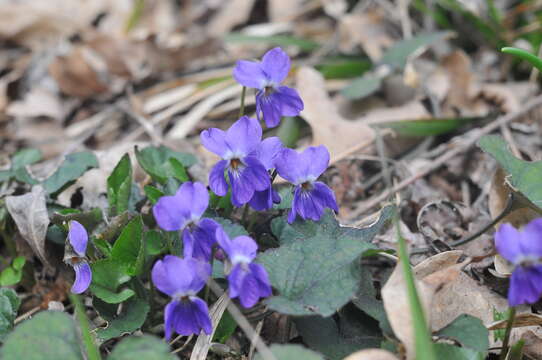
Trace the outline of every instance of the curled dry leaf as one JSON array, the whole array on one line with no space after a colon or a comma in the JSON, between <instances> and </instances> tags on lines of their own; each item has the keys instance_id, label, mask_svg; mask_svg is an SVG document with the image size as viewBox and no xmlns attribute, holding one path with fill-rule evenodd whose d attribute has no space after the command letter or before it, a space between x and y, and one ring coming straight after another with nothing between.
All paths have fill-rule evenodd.
<instances>
[{"instance_id":1,"label":"curled dry leaf","mask_svg":"<svg viewBox=\"0 0 542 360\"><path fill-rule=\"evenodd\" d=\"M311 127L313 135L312 145L319 145L323 144L328 147L332 161L343 153L347 152L353 149L359 149L366 145L371 144L375 137L374 130L360 121L349 121L340 115L336 106L330 98L326 90L323 76L313 68L303 67L297 72L296 81L298 90L301 97L304 101L304 109L301 114Z\"/></svg>"},{"instance_id":2,"label":"curled dry leaf","mask_svg":"<svg viewBox=\"0 0 542 360\"><path fill-rule=\"evenodd\" d=\"M534 326L538 326L542 325L542 315L531 313L520 313L515 316L513 326L514 328L519 327ZM491 324L487 325L488 330L504 329L507 325L507 320L503 319L495 322Z\"/></svg>"},{"instance_id":3,"label":"curled dry leaf","mask_svg":"<svg viewBox=\"0 0 542 360\"><path fill-rule=\"evenodd\" d=\"M362 350L352 354L342 360L398 360L398 358L393 354L385 350L379 349L365 349L367 350Z\"/></svg>"},{"instance_id":4,"label":"curled dry leaf","mask_svg":"<svg viewBox=\"0 0 542 360\"><path fill-rule=\"evenodd\" d=\"M254 0L233 0L231 1L223 2L221 8L206 27L205 27L208 33L211 37L220 37L229 32L237 25L245 23L249 17L254 4Z\"/></svg>"},{"instance_id":5,"label":"curled dry leaf","mask_svg":"<svg viewBox=\"0 0 542 360\"><path fill-rule=\"evenodd\" d=\"M6 206L8 211L15 222L20 233L40 259L44 265L51 267L46 255L45 244L45 240L48 226L50 222L46 206L46 194L44 188L40 185L32 186L32 191L26 194L17 196L10 196L6 197Z\"/></svg>"}]
</instances>

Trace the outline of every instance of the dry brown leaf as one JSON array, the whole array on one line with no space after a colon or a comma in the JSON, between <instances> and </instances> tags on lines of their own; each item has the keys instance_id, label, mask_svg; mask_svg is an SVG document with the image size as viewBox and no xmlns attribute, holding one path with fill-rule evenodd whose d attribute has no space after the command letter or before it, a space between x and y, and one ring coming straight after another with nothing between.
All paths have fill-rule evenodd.
<instances>
[{"instance_id":1,"label":"dry brown leaf","mask_svg":"<svg viewBox=\"0 0 542 360\"><path fill-rule=\"evenodd\" d=\"M342 360L398 360L398 358L393 354L385 350L379 349L365 349L367 350L362 350L352 354Z\"/></svg>"},{"instance_id":2,"label":"dry brown leaf","mask_svg":"<svg viewBox=\"0 0 542 360\"><path fill-rule=\"evenodd\" d=\"M510 194L512 190L506 180L506 172L501 168L499 166L493 178L488 198L488 207L492 218L495 218L500 215L505 208ZM537 212L527 207L521 207L520 203L516 201L514 210L513 210L495 225L496 230L502 223L510 223L515 227L522 227L539 216Z\"/></svg>"},{"instance_id":3,"label":"dry brown leaf","mask_svg":"<svg viewBox=\"0 0 542 360\"><path fill-rule=\"evenodd\" d=\"M237 25L245 23L249 16L253 7L255 0L232 0L222 3L222 6L216 15L212 19L206 27L208 34L213 37L220 37L229 32Z\"/></svg>"},{"instance_id":4,"label":"dry brown leaf","mask_svg":"<svg viewBox=\"0 0 542 360\"><path fill-rule=\"evenodd\" d=\"M304 109L301 114L311 127L313 135L312 144L317 145L323 144L327 146L332 159L343 153L355 148L359 148L362 144L369 144L373 142L375 136L374 130L365 124L359 121L349 121L340 115L336 106L331 100L325 88L325 83L324 79L320 73L312 68L307 67L303 67L296 73L296 82L299 93L304 102Z\"/></svg>"},{"instance_id":5,"label":"dry brown leaf","mask_svg":"<svg viewBox=\"0 0 542 360\"><path fill-rule=\"evenodd\" d=\"M6 197L6 206L8 211L15 222L20 233L40 259L45 266L52 267L47 258L45 246L45 241L47 230L50 220L47 212L46 201L46 194L44 188L40 185L34 185L31 192L23 195Z\"/></svg>"},{"instance_id":6,"label":"dry brown leaf","mask_svg":"<svg viewBox=\"0 0 542 360\"><path fill-rule=\"evenodd\" d=\"M12 102L7 108L7 114L16 117L36 117L43 116L58 120L63 119L64 115L62 104L57 94L50 91L42 87L34 87L26 94L22 100Z\"/></svg>"},{"instance_id":7,"label":"dry brown leaf","mask_svg":"<svg viewBox=\"0 0 542 360\"><path fill-rule=\"evenodd\" d=\"M359 44L374 63L378 62L387 48L394 44L394 40L390 34L390 29L385 15L380 8L374 7L363 12L347 14L340 19L338 30L339 32L339 48L342 52L349 53L353 52Z\"/></svg>"},{"instance_id":8,"label":"dry brown leaf","mask_svg":"<svg viewBox=\"0 0 542 360\"><path fill-rule=\"evenodd\" d=\"M533 359L542 359L542 336L538 335L532 331L528 331L523 334L521 338L525 341L523 348L523 354Z\"/></svg>"},{"instance_id":9,"label":"dry brown leaf","mask_svg":"<svg viewBox=\"0 0 542 360\"><path fill-rule=\"evenodd\" d=\"M267 9L270 22L276 23L277 22L289 21L289 20L300 12L304 2L307 2L304 0L267 0Z\"/></svg>"},{"instance_id":10,"label":"dry brown leaf","mask_svg":"<svg viewBox=\"0 0 542 360\"><path fill-rule=\"evenodd\" d=\"M0 39L6 39L33 49L42 49L47 47L61 39L65 39L74 33L89 26L94 19L109 7L107 0L82 0L78 1L64 0L35 1L31 0L8 0L1 3L0 10Z\"/></svg>"},{"instance_id":11,"label":"dry brown leaf","mask_svg":"<svg viewBox=\"0 0 542 360\"><path fill-rule=\"evenodd\" d=\"M384 307L391 326L395 335L404 344L407 354L407 359L415 359L415 340L412 317L401 263L398 262L393 272L382 289L381 293ZM432 287L420 281L416 281L416 285L419 297L426 314L429 310L432 296Z\"/></svg>"},{"instance_id":12,"label":"dry brown leaf","mask_svg":"<svg viewBox=\"0 0 542 360\"><path fill-rule=\"evenodd\" d=\"M465 265L464 263L456 264L462 253L461 251L448 251L434 256L417 265L413 270L416 276L416 285L422 306L427 317L426 320L429 324L433 324L433 317L437 316L433 310L434 306L435 298L439 296L442 288L446 284L455 282L458 277L462 274L461 270ZM403 273L399 262L392 274L382 289L382 298L385 310L395 335L404 344L407 354L407 359L415 359L414 333L410 308Z\"/></svg>"}]
</instances>

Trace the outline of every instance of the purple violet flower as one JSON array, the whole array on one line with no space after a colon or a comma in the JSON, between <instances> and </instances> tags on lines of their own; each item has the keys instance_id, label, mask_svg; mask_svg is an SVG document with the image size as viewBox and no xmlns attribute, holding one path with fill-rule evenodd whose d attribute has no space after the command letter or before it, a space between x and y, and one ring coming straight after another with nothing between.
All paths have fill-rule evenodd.
<instances>
[{"instance_id":1,"label":"purple violet flower","mask_svg":"<svg viewBox=\"0 0 542 360\"><path fill-rule=\"evenodd\" d=\"M326 169L329 163L329 152L323 145L316 147L310 147L299 153L292 149L284 148L279 155L276 161L277 170L279 175L290 182L295 185L292 206L288 218L289 223L294 222L297 213L304 219L319 220L323 214L326 207L332 209L337 212L338 208L333 191L325 184L316 180Z\"/></svg>"},{"instance_id":2,"label":"purple violet flower","mask_svg":"<svg viewBox=\"0 0 542 360\"><path fill-rule=\"evenodd\" d=\"M270 177L264 166L257 157L253 154L260 146L262 134L262 129L257 120L244 116L237 121L226 131L215 128L211 128L203 131L200 136L201 142L206 149L218 155L222 158L213 168L209 176L209 184L214 193L220 196L226 196L229 186L225 178L224 171L227 170L232 190L232 204L238 207L250 201L256 191L264 191L270 187Z\"/></svg>"},{"instance_id":3,"label":"purple violet flower","mask_svg":"<svg viewBox=\"0 0 542 360\"><path fill-rule=\"evenodd\" d=\"M192 257L206 261L211 258L212 247L215 242L215 236L216 228L220 225L213 220L206 218L200 218L208 207L209 197L207 189L203 184L196 182L185 182L180 186L175 195L171 196L164 196L160 198L153 208L153 214L159 226L166 231L175 231L182 230L183 244L183 250L185 258Z\"/></svg>"},{"instance_id":4,"label":"purple violet flower","mask_svg":"<svg viewBox=\"0 0 542 360\"><path fill-rule=\"evenodd\" d=\"M229 288L229 297L234 298L239 297L240 302L243 307L249 308L255 305L259 299L270 296L272 292L267 272L263 266L252 262L255 258L257 254L257 244L253 239L247 236L239 236L231 240L222 228L217 228L216 233L217 242L227 255L232 267L228 276Z\"/></svg>"},{"instance_id":5,"label":"purple violet flower","mask_svg":"<svg viewBox=\"0 0 542 360\"><path fill-rule=\"evenodd\" d=\"M269 128L275 127L279 124L281 116L297 116L304 107L303 102L295 89L279 85L288 75L290 68L290 60L287 54L280 48L276 47L265 54L260 62L242 60L238 61L233 71L233 76L237 82L246 87L258 89L256 96L256 113L259 121L261 112L266 123Z\"/></svg>"},{"instance_id":6,"label":"purple violet flower","mask_svg":"<svg viewBox=\"0 0 542 360\"><path fill-rule=\"evenodd\" d=\"M68 238L71 248L66 253L64 259L65 262L73 267L75 272L75 281L71 289L71 293L80 294L87 290L92 280L92 274L91 269L86 259L86 251L88 240L88 234L85 228L78 222L72 219L69 226Z\"/></svg>"},{"instance_id":7,"label":"purple violet flower","mask_svg":"<svg viewBox=\"0 0 542 360\"><path fill-rule=\"evenodd\" d=\"M269 137L261 142L261 143L257 150L253 153L260 161L267 171L275 168L275 162L278 155L283 148L281 140L277 137ZM281 199L279 194L273 189L271 184L265 191L255 191L255 192L249 203L252 208L258 211L262 211L271 209L274 203L280 203Z\"/></svg>"},{"instance_id":8,"label":"purple violet flower","mask_svg":"<svg viewBox=\"0 0 542 360\"><path fill-rule=\"evenodd\" d=\"M512 273L508 295L508 299L510 306L516 306L522 304L532 304L539 300L542 294L542 217L529 222L520 232L510 224L506 223L501 225L495 235L495 244L499 254L514 265L515 267Z\"/></svg>"},{"instance_id":9,"label":"purple violet flower","mask_svg":"<svg viewBox=\"0 0 542 360\"><path fill-rule=\"evenodd\" d=\"M174 329L180 335L186 336L194 334L199 334L202 329L209 336L212 331L212 325L207 304L203 300L196 296L199 291L203 288L211 272L211 266L207 263L191 258L182 259L178 257L170 255L166 255L163 260L157 261L153 267L151 276L153 283L159 290L172 298L172 299L166 306L164 313L165 337L169 340Z\"/></svg>"}]
</instances>

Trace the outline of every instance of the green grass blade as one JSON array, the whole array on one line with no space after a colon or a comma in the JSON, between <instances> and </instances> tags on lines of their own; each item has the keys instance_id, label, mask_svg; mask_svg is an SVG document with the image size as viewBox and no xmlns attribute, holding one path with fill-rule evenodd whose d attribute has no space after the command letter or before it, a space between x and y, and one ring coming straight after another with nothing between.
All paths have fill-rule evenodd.
<instances>
[{"instance_id":1,"label":"green grass blade","mask_svg":"<svg viewBox=\"0 0 542 360\"><path fill-rule=\"evenodd\" d=\"M426 322L420 299L415 286L414 277L412 270L410 266L407 248L405 240L400 233L399 222L396 215L394 223L396 229L399 242L399 254L406 284L408 297L412 316L415 335L415 342L416 360L436 360L435 352L431 338L431 334Z\"/></svg>"},{"instance_id":2,"label":"green grass blade","mask_svg":"<svg viewBox=\"0 0 542 360\"><path fill-rule=\"evenodd\" d=\"M98 347L94 341L93 336L90 331L89 321L86 316L84 308L78 296L74 294L70 294L69 298L75 308L76 319L79 323L81 331L83 343L87 353L88 360L101 360L100 352Z\"/></svg>"}]
</instances>

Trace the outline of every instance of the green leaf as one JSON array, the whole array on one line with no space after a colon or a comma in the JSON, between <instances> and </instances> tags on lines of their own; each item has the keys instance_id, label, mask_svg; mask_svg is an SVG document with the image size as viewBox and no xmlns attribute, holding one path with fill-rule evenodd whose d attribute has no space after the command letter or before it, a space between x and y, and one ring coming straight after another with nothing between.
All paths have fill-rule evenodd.
<instances>
[{"instance_id":1,"label":"green leaf","mask_svg":"<svg viewBox=\"0 0 542 360\"><path fill-rule=\"evenodd\" d=\"M44 311L35 315L30 319L23 322L14 329L6 338L4 344L0 349L0 358L5 359L48 360L52 359L73 360L81 360L83 359L78 338L76 326L72 317L65 313L57 311Z\"/></svg>"},{"instance_id":2,"label":"green leaf","mask_svg":"<svg viewBox=\"0 0 542 360\"><path fill-rule=\"evenodd\" d=\"M102 259L104 260L99 260L92 264L92 281L90 288L93 294L105 302L114 304L122 302L133 296L135 293L132 289L126 288L119 291L119 287L130 280L130 276L126 275L124 265L112 259Z\"/></svg>"},{"instance_id":3,"label":"green leaf","mask_svg":"<svg viewBox=\"0 0 542 360\"><path fill-rule=\"evenodd\" d=\"M292 205L293 197L293 190L292 186L283 186L278 189L278 192L281 198L281 202L277 204L273 204L273 209L278 210L282 210L291 209Z\"/></svg>"},{"instance_id":4,"label":"green leaf","mask_svg":"<svg viewBox=\"0 0 542 360\"><path fill-rule=\"evenodd\" d=\"M300 134L301 120L296 117L284 117L282 122L280 124L277 131L277 135L280 139L285 147L294 147L298 139Z\"/></svg>"},{"instance_id":5,"label":"green leaf","mask_svg":"<svg viewBox=\"0 0 542 360\"><path fill-rule=\"evenodd\" d=\"M311 348L320 352L331 360L339 360L344 358L350 354L361 349L378 347L381 340L381 336L374 336L369 332L360 331L354 336L347 337L341 331L333 317L308 316L294 318L296 328L303 338L303 342Z\"/></svg>"},{"instance_id":6,"label":"green leaf","mask_svg":"<svg viewBox=\"0 0 542 360\"><path fill-rule=\"evenodd\" d=\"M373 284L372 276L369 272L365 271L361 274L360 287L356 296L352 299L352 303L358 308L368 315L379 322L379 326L382 331L387 334L392 335L393 333L386 314L382 301L376 298L377 294Z\"/></svg>"},{"instance_id":7,"label":"green leaf","mask_svg":"<svg viewBox=\"0 0 542 360\"><path fill-rule=\"evenodd\" d=\"M136 147L135 151L137 160L142 168L156 181L163 184L167 182L168 177L174 176L173 170L169 162L170 157L179 161L184 167L188 167L192 165L196 162L196 158L191 154L183 153L174 151L164 146L156 147L151 146L140 150Z\"/></svg>"},{"instance_id":8,"label":"green leaf","mask_svg":"<svg viewBox=\"0 0 542 360\"><path fill-rule=\"evenodd\" d=\"M52 195L55 195L68 186L71 182L76 180L89 169L98 167L98 161L95 155L90 152L78 152L66 156L65 160L53 174L43 182L44 187L47 192Z\"/></svg>"},{"instance_id":9,"label":"green leaf","mask_svg":"<svg viewBox=\"0 0 542 360\"><path fill-rule=\"evenodd\" d=\"M32 185L35 185L39 183L38 181L31 176L25 167L23 167L12 171L12 176L14 176L17 181L25 183Z\"/></svg>"},{"instance_id":10,"label":"green leaf","mask_svg":"<svg viewBox=\"0 0 542 360\"><path fill-rule=\"evenodd\" d=\"M169 168L170 168L168 172L172 174L175 178L182 182L184 182L189 181L189 177L187 173L185 168L181 162L175 158L170 158L168 162Z\"/></svg>"},{"instance_id":11,"label":"green leaf","mask_svg":"<svg viewBox=\"0 0 542 360\"><path fill-rule=\"evenodd\" d=\"M22 270L26 261L25 257L20 256L15 258L10 266L4 269L0 274L0 286L9 286L14 285L20 282L22 278L23 274Z\"/></svg>"},{"instance_id":12,"label":"green leaf","mask_svg":"<svg viewBox=\"0 0 542 360\"><path fill-rule=\"evenodd\" d=\"M245 228L241 225L236 223L233 223L231 220L220 217L216 217L210 216L210 218L220 224L229 237L232 239L239 236L245 235L249 235Z\"/></svg>"},{"instance_id":13,"label":"green leaf","mask_svg":"<svg viewBox=\"0 0 542 360\"><path fill-rule=\"evenodd\" d=\"M140 328L146 320L150 307L146 301L136 297L133 297L123 304L123 308L121 313L111 318L107 317L103 318L108 322L108 327L98 329L96 332L97 337L103 341L105 341L122 335L126 333L130 333Z\"/></svg>"},{"instance_id":14,"label":"green leaf","mask_svg":"<svg viewBox=\"0 0 542 360\"><path fill-rule=\"evenodd\" d=\"M504 53L510 54L520 58L528 62L539 71L542 71L542 59L541 59L537 56L525 50L517 48L509 47L505 47L500 50Z\"/></svg>"},{"instance_id":15,"label":"green leaf","mask_svg":"<svg viewBox=\"0 0 542 360\"><path fill-rule=\"evenodd\" d=\"M213 337L213 342L218 342L224 344L231 336L235 331L237 327L237 323L228 311L225 311L219 322Z\"/></svg>"},{"instance_id":16,"label":"green leaf","mask_svg":"<svg viewBox=\"0 0 542 360\"><path fill-rule=\"evenodd\" d=\"M143 224L141 216L140 214L131 220L124 228L113 246L111 255L114 260L125 267L127 274L132 276L140 274L142 270L145 256L145 248L143 238Z\"/></svg>"},{"instance_id":17,"label":"green leaf","mask_svg":"<svg viewBox=\"0 0 542 360\"><path fill-rule=\"evenodd\" d=\"M467 314L463 314L456 318L455 320L445 327L438 331L437 335L440 337L450 338L458 342L464 347L469 348L478 352L484 354L484 359L489 347L489 332L480 319Z\"/></svg>"},{"instance_id":18,"label":"green leaf","mask_svg":"<svg viewBox=\"0 0 542 360\"><path fill-rule=\"evenodd\" d=\"M395 225L399 246L399 255L400 261L397 266L401 266L405 282L410 311L413 321L415 352L416 358L420 360L436 360L435 350L432 342L431 335L425 319L426 319L416 287L414 280L413 270L410 265L406 241L401 234L398 219L394 217L394 227Z\"/></svg>"},{"instance_id":19,"label":"green leaf","mask_svg":"<svg viewBox=\"0 0 542 360\"><path fill-rule=\"evenodd\" d=\"M434 344L435 354L436 352L436 358L440 360L483 360L487 357L483 353L467 348L459 347L448 344L439 344Z\"/></svg>"},{"instance_id":20,"label":"green leaf","mask_svg":"<svg viewBox=\"0 0 542 360\"><path fill-rule=\"evenodd\" d=\"M315 67L326 79L344 79L351 78L363 75L363 73L371 69L372 65L370 61L342 57L344 58L328 59Z\"/></svg>"},{"instance_id":21,"label":"green leaf","mask_svg":"<svg viewBox=\"0 0 542 360\"><path fill-rule=\"evenodd\" d=\"M9 170L0 170L0 182L3 182L9 180L12 176L12 172Z\"/></svg>"},{"instance_id":22,"label":"green leaf","mask_svg":"<svg viewBox=\"0 0 542 360\"><path fill-rule=\"evenodd\" d=\"M320 314L324 316L332 315L336 310L348 302L358 290L360 278L359 258L365 251L374 247L370 241L387 222L393 213L393 207L387 207L383 209L379 220L369 228L359 229L340 226L329 210L319 222L305 221L296 221L292 225L286 224L286 215L274 221L282 221L281 231L275 234L281 244L280 248L268 250L259 257L259 262L263 264L268 272L271 283L281 294L265 300L270 308L284 314L297 315L309 315Z\"/></svg>"},{"instance_id":23,"label":"green leaf","mask_svg":"<svg viewBox=\"0 0 542 360\"><path fill-rule=\"evenodd\" d=\"M139 337L131 336L121 341L113 350L107 360L135 360L133 359L142 360L175 360L174 355L170 354L170 351L166 343L153 336L146 335Z\"/></svg>"},{"instance_id":24,"label":"green leaf","mask_svg":"<svg viewBox=\"0 0 542 360\"><path fill-rule=\"evenodd\" d=\"M144 241L147 255L160 255L163 251L167 249L167 239L163 236L162 236L161 232L154 230L149 230L144 235Z\"/></svg>"},{"instance_id":25,"label":"green leaf","mask_svg":"<svg viewBox=\"0 0 542 360\"><path fill-rule=\"evenodd\" d=\"M382 81L381 77L380 77L372 73L368 73L358 78L349 83L346 87L341 90L341 94L346 97L350 99L361 99L370 95L374 93L380 89Z\"/></svg>"},{"instance_id":26,"label":"green leaf","mask_svg":"<svg viewBox=\"0 0 542 360\"><path fill-rule=\"evenodd\" d=\"M4 339L5 337L13 327L13 323L16 317L20 304L20 300L14 290L7 288L0 288L0 341Z\"/></svg>"},{"instance_id":27,"label":"green leaf","mask_svg":"<svg viewBox=\"0 0 542 360\"><path fill-rule=\"evenodd\" d=\"M27 165L32 164L41 160L42 159L42 155L41 151L37 149L30 148L28 149L22 149L15 153L11 161L11 170L15 170L23 168Z\"/></svg>"},{"instance_id":28,"label":"green leaf","mask_svg":"<svg viewBox=\"0 0 542 360\"><path fill-rule=\"evenodd\" d=\"M450 32L446 31L441 32L436 32L419 34L409 39L406 39L398 42L388 49L380 60L381 63L388 64L395 68L401 69L405 66L409 56L422 47L429 46L437 42L441 41L450 36Z\"/></svg>"},{"instance_id":29,"label":"green leaf","mask_svg":"<svg viewBox=\"0 0 542 360\"><path fill-rule=\"evenodd\" d=\"M114 216L127 210L130 199L132 183L132 167L130 158L128 154L125 154L117 164L111 174L107 179L107 189L109 206L111 215Z\"/></svg>"},{"instance_id":30,"label":"green leaf","mask_svg":"<svg viewBox=\"0 0 542 360\"><path fill-rule=\"evenodd\" d=\"M307 349L300 345L288 344L283 345L281 344L274 344L270 346L271 352L275 355L276 359L285 360L324 360L323 356L311 350ZM264 360L264 358L259 354L255 355L255 360Z\"/></svg>"},{"instance_id":31,"label":"green leaf","mask_svg":"<svg viewBox=\"0 0 542 360\"><path fill-rule=\"evenodd\" d=\"M255 35L248 35L240 33L229 33L224 36L223 41L231 43L244 43L267 44L270 46L279 46L283 47L292 46L297 46L300 50L307 51L311 51L316 49L320 47L320 45L313 41L292 36L286 35L259 36Z\"/></svg>"},{"instance_id":32,"label":"green leaf","mask_svg":"<svg viewBox=\"0 0 542 360\"><path fill-rule=\"evenodd\" d=\"M470 118L429 119L405 120L397 121L381 122L374 125L383 128L391 128L401 135L417 137L434 136L444 134L455 130L461 127L480 119L481 118L474 117Z\"/></svg>"},{"instance_id":33,"label":"green leaf","mask_svg":"<svg viewBox=\"0 0 542 360\"><path fill-rule=\"evenodd\" d=\"M149 185L145 185L143 191L144 189L145 194L149 199L154 206L160 197L164 196L164 193L160 190L154 187Z\"/></svg>"},{"instance_id":34,"label":"green leaf","mask_svg":"<svg viewBox=\"0 0 542 360\"><path fill-rule=\"evenodd\" d=\"M484 151L490 154L509 175L507 180L513 188L521 193L537 207L542 209L542 188L540 185L540 179L542 179L542 161L530 162L516 158L510 151L505 141L500 136L492 135L487 135L480 139L478 145Z\"/></svg>"}]
</instances>

